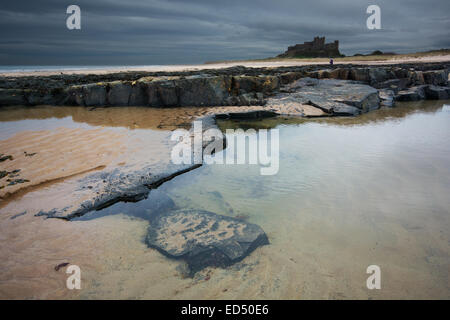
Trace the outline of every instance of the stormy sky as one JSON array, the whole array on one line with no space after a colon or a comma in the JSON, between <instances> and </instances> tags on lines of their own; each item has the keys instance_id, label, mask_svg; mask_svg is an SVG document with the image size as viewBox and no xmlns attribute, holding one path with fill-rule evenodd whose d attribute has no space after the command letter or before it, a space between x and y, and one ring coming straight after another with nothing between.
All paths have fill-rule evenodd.
<instances>
[{"instance_id":1,"label":"stormy sky","mask_svg":"<svg viewBox=\"0 0 450 320\"><path fill-rule=\"evenodd\" d=\"M376 49L401 53L446 48L450 48L450 0L307 0L86 0L2 0L0 8L0 65L135 65L201 63L207 61L272 57L284 51L287 46L311 40L315 35L326 36L327 42L339 39L341 52L347 55L357 53L368 53ZM381 9L382 30L368 30L366 26L366 10L369 4L378 4ZM66 25L66 9L71 3L81 7L81 30L67 30Z\"/></svg>"}]
</instances>

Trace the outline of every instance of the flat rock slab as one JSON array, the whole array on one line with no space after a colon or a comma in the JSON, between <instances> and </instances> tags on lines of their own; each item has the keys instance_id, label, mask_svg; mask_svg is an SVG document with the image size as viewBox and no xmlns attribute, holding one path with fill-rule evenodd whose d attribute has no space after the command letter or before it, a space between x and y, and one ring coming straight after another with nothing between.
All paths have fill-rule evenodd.
<instances>
[{"instance_id":1,"label":"flat rock slab","mask_svg":"<svg viewBox=\"0 0 450 320\"><path fill-rule=\"evenodd\" d=\"M269 105L270 109L274 112L279 115L290 116L313 117L318 117L327 116L328 114L321 109L310 105L294 101L291 97L287 96L288 97L281 97L278 104L273 104Z\"/></svg>"},{"instance_id":2,"label":"flat rock slab","mask_svg":"<svg viewBox=\"0 0 450 320\"><path fill-rule=\"evenodd\" d=\"M302 78L282 88L283 92L268 99L266 107L271 108L289 110L291 105L309 105L322 110L324 114L331 115L357 115L371 110L378 109L380 100L378 94L378 90L370 86L353 81L328 79L322 80L311 78ZM315 110L305 110L305 116L309 113L316 116L321 115Z\"/></svg>"},{"instance_id":3,"label":"flat rock slab","mask_svg":"<svg viewBox=\"0 0 450 320\"><path fill-rule=\"evenodd\" d=\"M155 248L168 257L185 260L190 268L189 272L191 276L196 272L208 266L226 267L243 259L259 246L269 244L268 238L261 227L241 220L201 210L178 210L166 214L156 215L151 218L146 242L149 247Z\"/></svg>"},{"instance_id":4,"label":"flat rock slab","mask_svg":"<svg viewBox=\"0 0 450 320\"><path fill-rule=\"evenodd\" d=\"M94 210L102 210L119 202L136 202L148 197L150 190L153 190L163 183L179 175L199 167L201 164L174 164L171 159L171 151L178 141L171 141L171 131L157 131L142 135L131 136L127 142L127 147L122 158L125 162L120 165L107 166L96 171L83 174L79 177L64 180L60 183L55 183L45 188L40 188L24 196L20 202L10 202L0 209L0 213L7 212L15 214L25 211L30 214L52 218L57 218L69 220L80 217ZM215 123L211 117L202 117L203 130L214 127Z\"/></svg>"}]
</instances>

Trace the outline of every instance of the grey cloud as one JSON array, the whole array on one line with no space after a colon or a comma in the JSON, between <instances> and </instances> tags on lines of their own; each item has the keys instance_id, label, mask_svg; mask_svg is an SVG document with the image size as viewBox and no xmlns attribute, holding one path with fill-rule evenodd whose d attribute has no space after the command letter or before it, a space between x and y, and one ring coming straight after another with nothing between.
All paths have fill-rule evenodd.
<instances>
[{"instance_id":1,"label":"grey cloud","mask_svg":"<svg viewBox=\"0 0 450 320\"><path fill-rule=\"evenodd\" d=\"M342 52L346 54L365 53L378 49L385 51L407 52L436 49L450 46L448 31L450 27L450 0L397 0L358 1L352 0L279 0L275 1L259 0L219 0L146 0L97 0L93 1L79 0L68 2L57 0L11 1L1 5L0 12L0 65L53 64L77 65L86 64L122 64L131 65L185 63L199 63L212 60L262 58L275 55L285 50L286 46L310 40L317 35L326 36L329 41L340 40ZM82 11L82 30L70 31L65 28L66 9L69 4L78 4ZM383 29L372 31L366 28L366 6L375 3L381 7Z\"/></svg>"}]
</instances>

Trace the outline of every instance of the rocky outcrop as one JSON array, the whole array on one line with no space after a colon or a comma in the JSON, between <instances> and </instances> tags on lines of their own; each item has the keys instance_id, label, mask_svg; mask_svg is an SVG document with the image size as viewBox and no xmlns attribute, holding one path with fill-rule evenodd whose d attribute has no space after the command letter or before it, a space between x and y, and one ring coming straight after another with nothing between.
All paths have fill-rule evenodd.
<instances>
[{"instance_id":1,"label":"rocky outcrop","mask_svg":"<svg viewBox=\"0 0 450 320\"><path fill-rule=\"evenodd\" d=\"M26 104L26 100L24 94L24 90L18 89L0 89L0 105L24 105Z\"/></svg>"},{"instance_id":2,"label":"rocky outcrop","mask_svg":"<svg viewBox=\"0 0 450 320\"><path fill-rule=\"evenodd\" d=\"M424 87L424 92L427 99L433 100L437 100L450 99L450 87L446 87L431 85Z\"/></svg>"},{"instance_id":3,"label":"rocky outcrop","mask_svg":"<svg viewBox=\"0 0 450 320\"><path fill-rule=\"evenodd\" d=\"M147 165L140 168L117 168L110 171L106 170L88 175L74 182L79 187L70 195L73 200L68 206L62 207L56 207L50 210L37 212L36 216L43 216L51 218L57 218L69 220L82 216L92 211L100 210L108 207L118 202L136 202L147 198L150 190L179 175L199 167L201 165L172 165L169 158L166 162L158 163L151 165Z\"/></svg>"},{"instance_id":4,"label":"rocky outcrop","mask_svg":"<svg viewBox=\"0 0 450 320\"><path fill-rule=\"evenodd\" d=\"M426 84L436 85L440 86L444 86L448 85L449 77L449 71L450 70L446 69L445 70L427 71L426 71L422 73L423 77L423 82Z\"/></svg>"},{"instance_id":5,"label":"rocky outcrop","mask_svg":"<svg viewBox=\"0 0 450 320\"><path fill-rule=\"evenodd\" d=\"M379 89L380 107L386 107L390 108L394 107L395 100L394 102L395 95L394 91L389 89L381 89L380 91Z\"/></svg>"},{"instance_id":6,"label":"rocky outcrop","mask_svg":"<svg viewBox=\"0 0 450 320\"><path fill-rule=\"evenodd\" d=\"M63 94L59 94L52 100L36 97L32 100L19 89L4 90L4 104L12 105L18 104L37 104L44 102L59 105L104 106L135 106L168 107L189 106L260 105L264 103L264 98L272 92L278 89L280 85L280 79L276 76L238 76L234 77L198 75L186 77L146 77L133 81L119 81L71 86L63 90Z\"/></svg>"},{"instance_id":7,"label":"rocky outcrop","mask_svg":"<svg viewBox=\"0 0 450 320\"><path fill-rule=\"evenodd\" d=\"M237 219L201 210L179 210L151 217L146 242L149 246L156 249L170 258L181 259L187 262L190 276L208 266L225 267L240 261L258 247L269 243L267 236L259 226Z\"/></svg>"},{"instance_id":8,"label":"rocky outcrop","mask_svg":"<svg viewBox=\"0 0 450 320\"><path fill-rule=\"evenodd\" d=\"M38 78L34 77L0 78L0 105L37 105L41 104L87 106L148 106L157 107L200 106L263 106L277 95L283 95L283 102L290 102L288 113L306 116L317 116L321 113L304 105L319 108L328 115L344 115L357 114L374 109L344 103L340 105L334 100L333 104L323 102L306 104L303 100L290 99L283 91L285 87L305 77L323 80L327 79L356 81L379 90L383 106L393 106L396 99L400 101L423 99L446 99L448 90L448 80L450 64L439 63L437 64L407 64L387 66L359 66L353 65L284 67L274 68L254 68L234 67L226 69L193 71L173 73L151 73L135 72L121 74L76 76L70 75L44 77ZM387 98L387 91L395 93L395 99ZM278 108L275 112L282 114L287 110L281 104L283 110ZM336 86L338 92L340 87Z\"/></svg>"},{"instance_id":9,"label":"rocky outcrop","mask_svg":"<svg viewBox=\"0 0 450 320\"><path fill-rule=\"evenodd\" d=\"M179 175L200 167L201 164L192 163L184 164L173 164L171 157L171 151L178 142L171 139L171 131L155 139L160 139L158 146L160 148L161 157L145 161L133 161L132 159L125 165L118 167L106 168L99 172L91 173L78 179L72 180L71 185L72 191L66 196L71 198L65 202L70 204L63 207L54 205L35 214L38 216L43 216L51 218L57 218L69 220L82 216L92 211L101 210L110 206L118 202L136 202L147 198L150 191L158 187L163 183ZM202 118L202 130L207 130L211 128L218 128L212 116L206 116ZM202 148L207 147L208 141L204 139ZM194 159L194 150L191 150L191 160ZM221 144L225 147L225 139Z\"/></svg>"},{"instance_id":10,"label":"rocky outcrop","mask_svg":"<svg viewBox=\"0 0 450 320\"><path fill-rule=\"evenodd\" d=\"M408 86L421 85L425 84L446 86L448 82L449 71L446 66L439 70L420 71L413 68L404 69L404 68L379 66L377 67L341 67L333 69L329 69L315 70L308 73L308 76L313 78L324 79L328 78L346 80L353 80L366 83L377 88L384 88L400 86L400 88L404 88Z\"/></svg>"},{"instance_id":11,"label":"rocky outcrop","mask_svg":"<svg viewBox=\"0 0 450 320\"><path fill-rule=\"evenodd\" d=\"M426 96L425 95L425 87L427 86L421 85L420 86L416 86L409 88L405 90L402 90L397 93L395 97L395 100L400 101L411 101L424 100Z\"/></svg>"},{"instance_id":12,"label":"rocky outcrop","mask_svg":"<svg viewBox=\"0 0 450 320\"><path fill-rule=\"evenodd\" d=\"M378 91L370 86L351 81L333 80L334 79L321 80L310 78L304 78L282 88L284 92L268 99L266 106L269 108L273 106L296 104L310 105L320 110L327 115L356 115L379 108L379 102Z\"/></svg>"},{"instance_id":13,"label":"rocky outcrop","mask_svg":"<svg viewBox=\"0 0 450 320\"><path fill-rule=\"evenodd\" d=\"M395 100L400 101L415 101L427 99L430 100L441 100L450 98L450 87L446 87L431 85L419 85L402 90L398 92L395 97Z\"/></svg>"}]
</instances>

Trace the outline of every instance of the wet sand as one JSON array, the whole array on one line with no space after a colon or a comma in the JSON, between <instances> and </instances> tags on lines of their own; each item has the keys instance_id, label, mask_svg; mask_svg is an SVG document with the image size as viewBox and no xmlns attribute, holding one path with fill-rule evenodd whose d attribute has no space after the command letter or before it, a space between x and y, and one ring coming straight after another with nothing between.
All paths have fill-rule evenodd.
<instances>
[{"instance_id":1,"label":"wet sand","mask_svg":"<svg viewBox=\"0 0 450 320\"><path fill-rule=\"evenodd\" d=\"M253 127L285 127L285 138L290 150L278 176L265 181L256 173L260 168L205 166L167 182L159 188L170 195L178 205L209 210L225 215L246 217L250 222L260 224L268 235L272 245L259 248L240 263L225 269L208 268L198 273L193 279L183 278L177 268L182 263L167 258L144 244L147 222L120 212L87 221L66 221L36 217L29 213L16 217L9 208L29 207L37 210L47 202L66 201L64 194L71 188L72 178L30 190L2 208L0 216L0 297L7 299L71 298L76 299L287 299L448 298L450 290L448 271L450 261L448 248L449 204L446 197L449 172L447 152L441 140L448 136L448 127L442 126L448 112L435 118L442 108L442 103L421 103L376 111L356 118L306 120L302 119L271 119L246 123ZM14 161L20 160L25 172L35 167L20 157L22 149L35 145L24 137L35 137L36 141L56 134L53 147L48 144L42 155L41 170L61 167L65 161L53 160L51 156L66 149L71 135L80 137L78 148L89 142L89 135L95 132L99 136L94 148L81 149L93 159L99 147L104 148L102 162L106 166L116 166L122 161L144 161L148 156L159 157L164 150L169 128L186 125L186 120L213 111L199 108L186 115L181 111L144 108L120 108L100 109L43 107L32 114L26 110L0 113L3 142L12 148L21 146ZM82 274L82 291L67 290L65 268L55 271L54 267L63 261L80 266ZM380 264L383 270L382 291L368 291L365 287L365 268L370 264ZM34 119L52 122L53 131L31 130L25 133L19 124ZM84 166L83 156L67 159L71 167ZM137 152L149 141L154 141L156 147ZM104 140L110 134L122 142L114 144ZM424 123L433 125L425 136L418 128L424 128ZM386 149L382 149L383 133L390 137ZM415 151L414 146L425 148L423 155ZM126 145L124 153L116 146ZM218 198L213 191L221 192L222 199ZM397 190L388 192L387 185ZM146 206L144 201L133 205ZM134 155L124 160L121 156ZM9 160L0 164L2 168Z\"/></svg>"},{"instance_id":2,"label":"wet sand","mask_svg":"<svg viewBox=\"0 0 450 320\"><path fill-rule=\"evenodd\" d=\"M125 143L125 135L108 130L96 129L91 130L60 128L54 131L27 131L19 133L8 139L0 141L0 150L13 156L13 160L8 160L1 164L1 169L9 172L19 169L15 179L7 177L11 180L18 179L25 179L29 182L10 185L5 181L0 192L0 199L4 199L22 189L39 186L44 183L48 184L66 178L102 169L109 165L117 165L122 161L120 157L126 154L127 147Z\"/></svg>"},{"instance_id":3,"label":"wet sand","mask_svg":"<svg viewBox=\"0 0 450 320\"><path fill-rule=\"evenodd\" d=\"M171 130L182 127L189 129L194 119L219 113L234 112L244 112L261 109L261 107L234 107L165 109L138 107L122 107L92 109L81 107L60 107L42 106L44 107L3 108L0 112L0 123L7 123L0 131L7 138L0 141L0 149L3 154L12 156L13 160L6 160L0 164L0 170L8 172L19 170L19 173L9 175L0 182L0 209L12 200L40 187L48 187L65 179L79 177L94 171L108 170L112 168L133 164L165 161L170 158L170 150L167 143ZM38 125L23 124L23 120L46 120ZM10 180L22 179L26 181L10 185ZM70 180L64 193L70 193ZM49 126L54 128L50 130L41 130ZM76 122L85 126L74 126ZM15 126L15 122L22 125Z\"/></svg>"}]
</instances>

